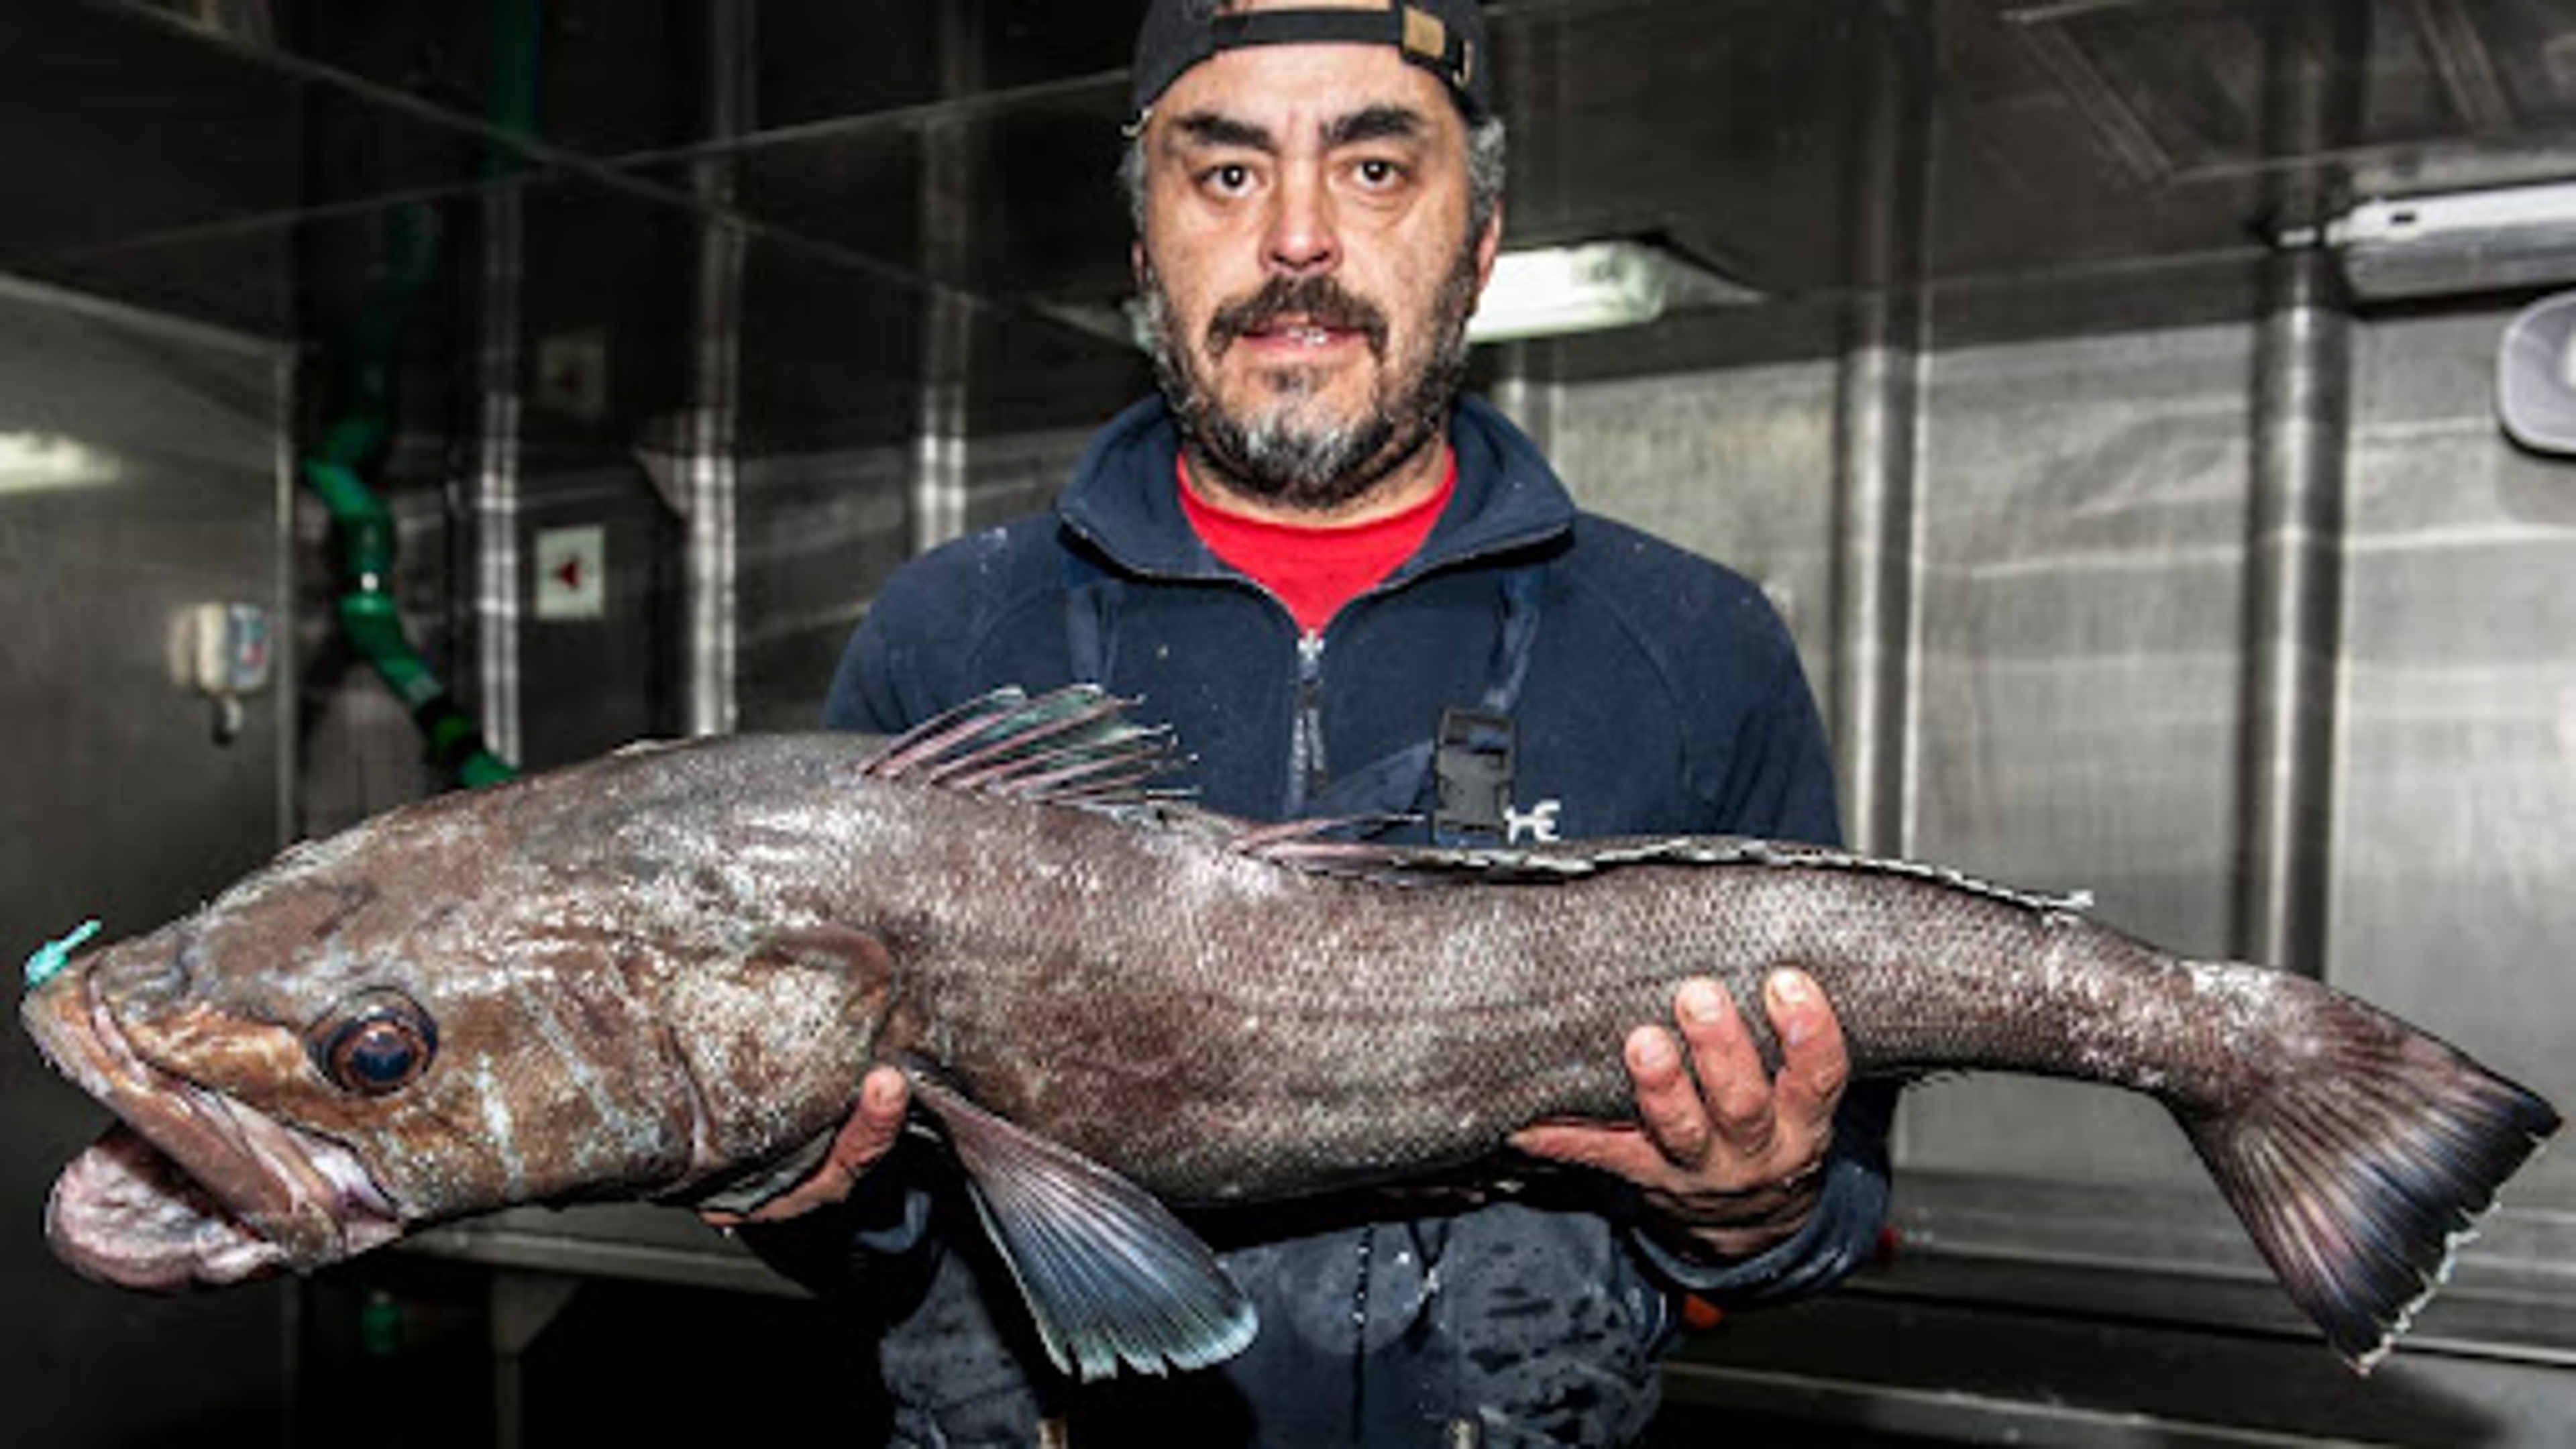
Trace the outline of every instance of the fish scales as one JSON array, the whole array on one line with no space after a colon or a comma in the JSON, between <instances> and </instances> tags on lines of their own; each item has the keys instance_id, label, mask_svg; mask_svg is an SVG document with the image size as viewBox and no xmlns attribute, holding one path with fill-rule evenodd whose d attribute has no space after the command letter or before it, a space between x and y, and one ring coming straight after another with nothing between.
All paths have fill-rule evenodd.
<instances>
[{"instance_id":1,"label":"fish scales","mask_svg":"<svg viewBox=\"0 0 2576 1449\"><path fill-rule=\"evenodd\" d=\"M1258 1325L1214 1256L1163 1204L1279 1199L1475 1168L1491 1180L1518 1170L1496 1151L1517 1127L1548 1116L1627 1117L1624 1035L1670 1014L1676 982L1700 974L1723 981L1768 1059L1777 1060L1759 989L1775 967L1805 968L1834 1003L1860 1074L2003 1069L2147 1091L2171 1110L2290 1294L2359 1369L2387 1351L2496 1190L2559 1125L2549 1105L2443 1043L2322 984L2257 967L2176 957L2084 917L2077 904L1807 846L1691 837L1463 852L1376 844L1308 824L1257 826L1198 811L1149 788L1172 746L1093 689L988 696L894 741L770 735L639 749L479 793L419 803L289 853L193 915L143 936L75 954L85 931L33 957L21 1017L49 1061L122 1120L59 1178L46 1221L58 1253L104 1281L161 1289L319 1266L443 1220L525 1202L621 1196L743 1208L794 1183L829 1142L871 1063L898 1063L965 1176L1052 1357L1078 1377L1205 1366L1242 1349Z\"/></svg>"},{"instance_id":2,"label":"fish scales","mask_svg":"<svg viewBox=\"0 0 2576 1449\"><path fill-rule=\"evenodd\" d=\"M1681 978L1708 973L1726 982L1766 1052L1777 1058L1757 1002L1760 978L1783 964L1808 969L1836 1004L1861 1072L1887 1074L1975 1065L2164 1087L2202 1104L2241 1088L2228 1073L2248 1055L2219 1041L2265 1030L2241 985L2204 997L2187 967L2103 926L2008 895L1965 892L1919 876L1787 867L1769 857L1720 866L1646 865L1498 894L1287 873L1196 833L1143 831L1114 818L953 794L849 814L874 823L832 855L842 881L874 883L820 909L847 918L899 922L913 965L905 991L928 1036L888 1044L925 1053L993 1109L1185 1202L1255 1198L1399 1177L1473 1158L1537 1115L1625 1116L1630 1097L1614 1045L1629 1025L1662 1017ZM763 768L729 784L734 799L757 792ZM854 782L847 789L918 794L898 783ZM1157 881L1150 910L1140 908L1138 882ZM1056 1044L1043 1058L1017 1049L1032 1039Z\"/></svg>"}]
</instances>

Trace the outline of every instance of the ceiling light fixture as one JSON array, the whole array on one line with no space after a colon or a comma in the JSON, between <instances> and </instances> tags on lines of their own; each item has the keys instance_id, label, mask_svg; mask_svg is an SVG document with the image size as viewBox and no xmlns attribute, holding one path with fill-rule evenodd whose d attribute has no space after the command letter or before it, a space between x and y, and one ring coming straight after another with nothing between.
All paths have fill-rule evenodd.
<instances>
[{"instance_id":1,"label":"ceiling light fixture","mask_svg":"<svg viewBox=\"0 0 2576 1449\"><path fill-rule=\"evenodd\" d=\"M1659 319L1668 304L1667 279L1660 254L1632 242L1600 242L1573 246L1506 252L1499 257L1468 328L1471 342L1488 342L1535 338L1640 325Z\"/></svg>"},{"instance_id":2,"label":"ceiling light fixture","mask_svg":"<svg viewBox=\"0 0 2576 1449\"><path fill-rule=\"evenodd\" d=\"M2576 280L2576 184L2564 182L2367 200L2316 231L2293 232L2282 239L2290 246L2321 242L2338 253L2356 294L2368 298L2393 298L2509 288Z\"/></svg>"},{"instance_id":3,"label":"ceiling light fixture","mask_svg":"<svg viewBox=\"0 0 2576 1449\"><path fill-rule=\"evenodd\" d=\"M1504 252L1469 324L1470 341L1489 342L1557 336L1643 325L1684 307L1748 304L1760 300L1758 293L1654 245L1629 239Z\"/></svg>"}]
</instances>

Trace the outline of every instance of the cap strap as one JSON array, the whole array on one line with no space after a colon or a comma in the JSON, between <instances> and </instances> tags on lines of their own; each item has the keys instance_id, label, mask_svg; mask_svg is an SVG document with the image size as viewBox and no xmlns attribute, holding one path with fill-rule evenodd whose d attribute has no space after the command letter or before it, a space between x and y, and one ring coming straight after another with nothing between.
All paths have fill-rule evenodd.
<instances>
[{"instance_id":1,"label":"cap strap","mask_svg":"<svg viewBox=\"0 0 2576 1449\"><path fill-rule=\"evenodd\" d=\"M1463 38L1456 36L1439 16L1411 5L1395 4L1385 10L1337 9L1273 10L1220 14L1210 22L1211 53L1264 45L1327 43L1383 44L1397 49L1410 61L1434 72L1461 95L1469 94L1475 60Z\"/></svg>"}]
</instances>

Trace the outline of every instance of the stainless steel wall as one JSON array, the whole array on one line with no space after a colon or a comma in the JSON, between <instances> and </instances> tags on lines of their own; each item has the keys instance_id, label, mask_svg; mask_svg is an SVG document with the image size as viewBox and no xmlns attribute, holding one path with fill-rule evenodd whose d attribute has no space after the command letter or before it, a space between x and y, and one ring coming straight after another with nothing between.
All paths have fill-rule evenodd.
<instances>
[{"instance_id":1,"label":"stainless steel wall","mask_svg":"<svg viewBox=\"0 0 2576 1449\"><path fill-rule=\"evenodd\" d=\"M814 728L838 655L866 600L906 555L907 456L897 447L835 452L779 454L745 460L740 477L742 677L738 684L745 728L789 730Z\"/></svg>"},{"instance_id":2,"label":"stainless steel wall","mask_svg":"<svg viewBox=\"0 0 2576 1449\"><path fill-rule=\"evenodd\" d=\"M268 857L289 831L293 665L283 517L283 437L291 373L285 351L0 278L0 674L0 938L22 953L96 916L112 937L153 927ZM276 1285L178 1303L149 1300L80 1282L44 1249L40 1219L51 1174L108 1123L107 1114L44 1067L20 1031L0 1037L0 1387L11 1443L283 1442L291 1300ZM275 622L275 685L244 700L238 735L219 743L213 704L172 682L173 618L201 603L256 604Z\"/></svg>"},{"instance_id":3,"label":"stainless steel wall","mask_svg":"<svg viewBox=\"0 0 2576 1449\"><path fill-rule=\"evenodd\" d=\"M1907 853L2050 889L2091 889L2104 917L2185 952L2228 955L2244 637L2245 530L2252 434L2250 333L2245 328L2202 328L1934 351L1928 373L1915 725L1908 737ZM1910 1096L1907 1163L2026 1175L2194 1180L2199 1170L2160 1113L2133 1097L2028 1081L1964 1079Z\"/></svg>"},{"instance_id":4,"label":"stainless steel wall","mask_svg":"<svg viewBox=\"0 0 2576 1449\"><path fill-rule=\"evenodd\" d=\"M2576 933L2576 667L2576 460L2527 455L2501 438L2493 417L2493 358L2505 311L2393 317L2364 324L2358 336L2341 679L2344 724L2337 742L2332 916L2329 927L2334 979L2522 1071L2562 1108L2576 1097L2576 1001L2567 990L2568 955ZM2513 1202L2576 1209L2576 1157L2562 1151L2538 1163Z\"/></svg>"},{"instance_id":5,"label":"stainless steel wall","mask_svg":"<svg viewBox=\"0 0 2576 1449\"><path fill-rule=\"evenodd\" d=\"M1802 359L1619 382L1557 384L1540 430L1557 466L1583 503L1736 567L1761 584L1797 637L1822 704L1831 711L1833 598L1834 365L1830 359Z\"/></svg>"}]
</instances>

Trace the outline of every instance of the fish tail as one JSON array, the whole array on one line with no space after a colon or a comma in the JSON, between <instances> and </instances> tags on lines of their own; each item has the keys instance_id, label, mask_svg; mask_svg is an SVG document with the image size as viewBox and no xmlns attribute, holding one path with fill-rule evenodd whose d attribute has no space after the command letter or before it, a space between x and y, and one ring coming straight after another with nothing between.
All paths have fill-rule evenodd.
<instances>
[{"instance_id":1,"label":"fish tail","mask_svg":"<svg viewBox=\"0 0 2576 1449\"><path fill-rule=\"evenodd\" d=\"M2368 1373L2448 1276L2454 1254L2494 1203L2497 1190L2559 1128L2559 1116L2545 1101L2438 1040L2347 996L2319 986L2303 1002L2299 1029L2254 1087L2221 1107L2175 1107L2189 1138L2292 1299L2319 1325L2331 1346L2359 1373Z\"/></svg>"}]
</instances>

